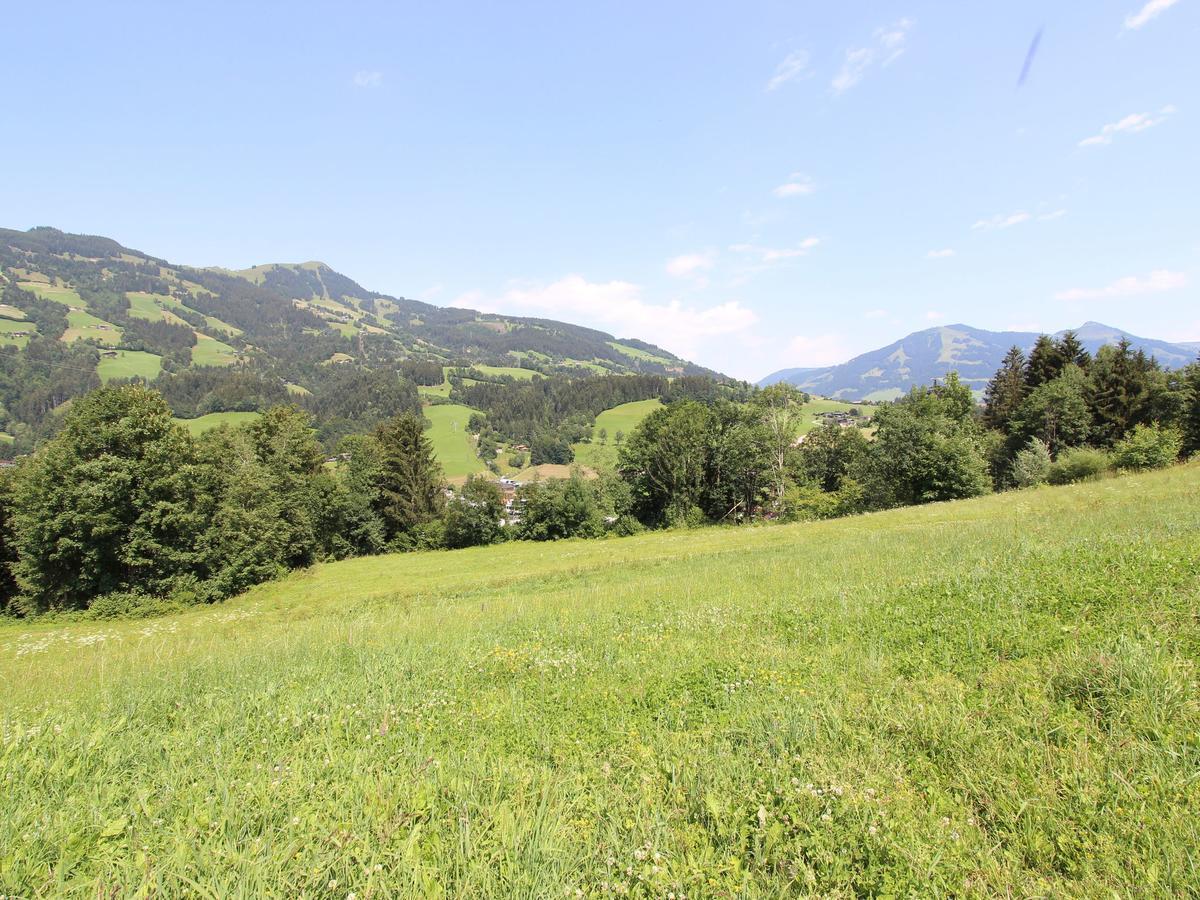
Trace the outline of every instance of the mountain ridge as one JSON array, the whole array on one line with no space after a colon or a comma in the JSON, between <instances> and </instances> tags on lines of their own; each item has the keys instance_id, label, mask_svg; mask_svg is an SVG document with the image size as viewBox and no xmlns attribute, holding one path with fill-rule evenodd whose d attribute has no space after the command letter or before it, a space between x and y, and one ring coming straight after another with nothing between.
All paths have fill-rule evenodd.
<instances>
[{"instance_id":1,"label":"mountain ridge","mask_svg":"<svg viewBox=\"0 0 1200 900\"><path fill-rule=\"evenodd\" d=\"M1015 344L1027 353L1041 334L1034 332L1006 331L995 332L957 323L916 331L885 346L860 354L845 362L834 366L784 369L771 373L756 383L762 386L784 381L809 392L844 400L889 400L904 394L913 386L928 383L953 371L976 392L980 393L998 368L1005 353ZM1074 330L1083 345L1093 353L1106 344L1128 339L1134 347L1156 357L1164 365L1172 369L1195 360L1197 347L1137 336L1118 328L1089 320Z\"/></svg>"}]
</instances>

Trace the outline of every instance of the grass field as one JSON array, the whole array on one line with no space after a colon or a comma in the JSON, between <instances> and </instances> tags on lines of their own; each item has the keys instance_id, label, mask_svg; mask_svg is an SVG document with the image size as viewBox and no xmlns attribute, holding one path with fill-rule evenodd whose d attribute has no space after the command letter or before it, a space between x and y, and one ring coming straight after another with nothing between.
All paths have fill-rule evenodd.
<instances>
[{"instance_id":1,"label":"grass field","mask_svg":"<svg viewBox=\"0 0 1200 900\"><path fill-rule=\"evenodd\" d=\"M528 369L517 367L506 367L486 365L475 365L471 367L482 373L497 376L506 376L521 380L531 380L536 373Z\"/></svg>"},{"instance_id":2,"label":"grass field","mask_svg":"<svg viewBox=\"0 0 1200 900\"><path fill-rule=\"evenodd\" d=\"M873 408L868 405L856 404L815 396L804 406L803 410L805 414L799 433L804 434L818 426L821 422L816 417L822 413L833 412L847 412L854 408L858 408L865 419L872 415Z\"/></svg>"},{"instance_id":3,"label":"grass field","mask_svg":"<svg viewBox=\"0 0 1200 900\"><path fill-rule=\"evenodd\" d=\"M476 454L475 446L467 430L467 423L474 410L459 404L444 404L424 407L423 412L433 425L427 433L446 478L453 481L461 481L471 474L488 471Z\"/></svg>"},{"instance_id":4,"label":"grass field","mask_svg":"<svg viewBox=\"0 0 1200 900\"><path fill-rule=\"evenodd\" d=\"M13 306L5 304L0 304L0 318L19 321L25 321L27 317L23 310Z\"/></svg>"},{"instance_id":5,"label":"grass field","mask_svg":"<svg viewBox=\"0 0 1200 900\"><path fill-rule=\"evenodd\" d=\"M130 305L129 312L130 316L151 321L165 321L177 324L188 324L171 310L181 308L183 305L173 298L166 295L141 292L128 292L126 296Z\"/></svg>"},{"instance_id":6,"label":"grass field","mask_svg":"<svg viewBox=\"0 0 1200 900\"><path fill-rule=\"evenodd\" d=\"M184 425L191 434L195 436L226 424L233 426L240 425L258 418L260 414L256 412L221 412L213 413L191 419L174 419L180 424Z\"/></svg>"},{"instance_id":7,"label":"grass field","mask_svg":"<svg viewBox=\"0 0 1200 900\"><path fill-rule=\"evenodd\" d=\"M218 340L197 332L197 343L192 349L192 364L199 366L226 366L234 364L237 360L236 353L232 347Z\"/></svg>"},{"instance_id":8,"label":"grass field","mask_svg":"<svg viewBox=\"0 0 1200 900\"><path fill-rule=\"evenodd\" d=\"M603 412L597 416L591 443L582 443L573 445L576 463L598 470L611 470L615 468L619 449L614 441L617 431L622 431L626 439L646 416L663 405L657 398L623 404ZM599 438L601 429L607 430L607 442L602 444Z\"/></svg>"},{"instance_id":9,"label":"grass field","mask_svg":"<svg viewBox=\"0 0 1200 900\"><path fill-rule=\"evenodd\" d=\"M45 300L56 302L69 306L78 307L86 307L86 303L82 299L77 292L68 288L53 286L45 283L33 282L22 282L17 285L22 289L33 293Z\"/></svg>"},{"instance_id":10,"label":"grass field","mask_svg":"<svg viewBox=\"0 0 1200 900\"><path fill-rule=\"evenodd\" d=\"M616 342L609 341L608 345L624 355L637 360L653 362L665 365L671 365L673 362L665 357L659 356L639 348L629 346Z\"/></svg>"},{"instance_id":11,"label":"grass field","mask_svg":"<svg viewBox=\"0 0 1200 900\"><path fill-rule=\"evenodd\" d=\"M614 541L509 544L467 551L370 558L319 566L220 605L157 620L0 625L0 888L11 895L599 897L963 896L1061 897L1197 896L1200 835L1200 703L1196 683L1200 641L1200 466L805 525L658 533Z\"/></svg>"},{"instance_id":12,"label":"grass field","mask_svg":"<svg viewBox=\"0 0 1200 900\"><path fill-rule=\"evenodd\" d=\"M118 327L104 321L85 311L72 309L67 314L68 327L59 340L69 343L79 340L94 340L105 345L116 345L121 341L122 330Z\"/></svg>"},{"instance_id":13,"label":"grass field","mask_svg":"<svg viewBox=\"0 0 1200 900\"><path fill-rule=\"evenodd\" d=\"M161 357L150 352L126 350L117 350L117 357L102 357L98 364L97 371L101 381L105 383L115 378L141 377L149 382L161 372Z\"/></svg>"},{"instance_id":14,"label":"grass field","mask_svg":"<svg viewBox=\"0 0 1200 900\"><path fill-rule=\"evenodd\" d=\"M37 326L27 321L21 321L5 317L0 319L0 345L11 345L23 348L28 342L30 333L37 333Z\"/></svg>"}]
</instances>

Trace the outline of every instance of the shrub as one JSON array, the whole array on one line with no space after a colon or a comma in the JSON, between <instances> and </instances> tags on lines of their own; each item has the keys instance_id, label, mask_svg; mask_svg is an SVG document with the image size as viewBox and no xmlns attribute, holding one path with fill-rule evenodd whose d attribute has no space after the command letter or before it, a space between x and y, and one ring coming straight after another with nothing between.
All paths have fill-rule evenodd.
<instances>
[{"instance_id":1,"label":"shrub","mask_svg":"<svg viewBox=\"0 0 1200 900\"><path fill-rule=\"evenodd\" d=\"M1048 480L1051 484L1059 485L1072 483L1095 477L1111 469L1111 457L1106 451L1087 447L1078 447L1063 451L1049 469Z\"/></svg>"},{"instance_id":2,"label":"shrub","mask_svg":"<svg viewBox=\"0 0 1200 900\"><path fill-rule=\"evenodd\" d=\"M1012 477L1015 484L1022 488L1029 487L1044 483L1050 474L1052 463L1050 452L1046 443L1035 437L1030 440L1026 447L1017 453L1012 465Z\"/></svg>"},{"instance_id":3,"label":"shrub","mask_svg":"<svg viewBox=\"0 0 1200 900\"><path fill-rule=\"evenodd\" d=\"M1118 468L1132 470L1146 470L1166 467L1177 460L1182 450L1182 436L1177 429L1156 425L1137 425L1134 430L1119 442L1114 449L1114 462Z\"/></svg>"},{"instance_id":4,"label":"shrub","mask_svg":"<svg viewBox=\"0 0 1200 900\"><path fill-rule=\"evenodd\" d=\"M158 616L177 611L183 608L184 604L161 598L130 592L113 592L95 598L88 608L86 617L103 620L124 619L136 619Z\"/></svg>"}]
</instances>

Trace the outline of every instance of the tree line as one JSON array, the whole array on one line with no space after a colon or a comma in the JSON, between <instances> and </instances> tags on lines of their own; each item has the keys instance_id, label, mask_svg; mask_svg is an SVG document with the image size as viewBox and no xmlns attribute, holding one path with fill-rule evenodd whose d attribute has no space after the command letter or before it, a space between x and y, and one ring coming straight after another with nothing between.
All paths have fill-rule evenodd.
<instances>
[{"instance_id":1,"label":"tree line","mask_svg":"<svg viewBox=\"0 0 1200 900\"><path fill-rule=\"evenodd\" d=\"M664 406L647 416L620 446L616 471L599 477L532 481L509 503L496 482L477 476L453 492L447 491L412 392L394 392L393 381L363 384L353 412L375 421L370 432L342 437L338 465L329 467L312 414L294 404L274 405L253 423L193 437L172 420L172 409L160 392L135 384L97 389L73 402L52 439L0 475L0 606L18 615L81 608L124 609L151 601L178 604L216 600L315 561L391 551L465 547L512 539L537 540L631 534L646 528L832 517L877 509L977 496L991 491L1085 478L1111 468L1150 469L1200 451L1200 362L1171 373L1125 345L1103 348L1092 358L1069 336L1039 341L1027 358L1015 349L989 385L982 407L956 374L875 409L868 428L826 424L802 434L808 396L785 384L730 397L721 385L682 382L663 393ZM545 402L573 415L655 387L633 375L626 386L602 377L570 387L534 384L491 386L492 414L501 409L498 388L514 391L514 408L543 416ZM179 391L195 398L206 389L183 378ZM369 375L346 370L346 385Z\"/></svg>"}]
</instances>

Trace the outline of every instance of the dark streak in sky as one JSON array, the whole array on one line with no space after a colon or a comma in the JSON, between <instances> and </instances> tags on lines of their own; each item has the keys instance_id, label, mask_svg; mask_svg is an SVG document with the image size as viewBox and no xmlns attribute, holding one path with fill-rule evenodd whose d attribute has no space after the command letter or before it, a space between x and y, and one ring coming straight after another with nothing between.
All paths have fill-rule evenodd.
<instances>
[{"instance_id":1,"label":"dark streak in sky","mask_svg":"<svg viewBox=\"0 0 1200 900\"><path fill-rule=\"evenodd\" d=\"M1018 87L1022 86L1026 80L1039 47L1042 36L1043 29L1040 27L1031 42L1018 80Z\"/></svg>"}]
</instances>

